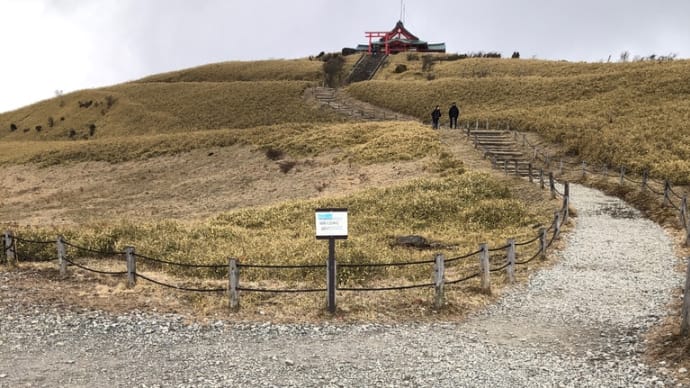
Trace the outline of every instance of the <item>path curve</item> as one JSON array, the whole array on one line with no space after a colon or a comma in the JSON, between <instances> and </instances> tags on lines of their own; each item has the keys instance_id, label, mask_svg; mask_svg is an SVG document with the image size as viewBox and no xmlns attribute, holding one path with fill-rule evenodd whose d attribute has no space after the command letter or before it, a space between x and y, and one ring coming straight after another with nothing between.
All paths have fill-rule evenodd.
<instances>
[{"instance_id":1,"label":"path curve","mask_svg":"<svg viewBox=\"0 0 690 388\"><path fill-rule=\"evenodd\" d=\"M7 297L7 289L0 290L0 387L31 386L89 387L94 386L151 387L324 386L559 387L644 387L676 384L664 371L642 362L643 332L663 318L673 288L682 285L681 275L674 270L673 243L661 228L619 200L579 185L571 185L572 202L579 214L558 263L533 275L527 284L508 289L496 304L460 323L382 325L378 324L337 325L253 324L230 324L219 322L207 327L185 324L179 316L133 313L116 316L96 311L66 311L57 307L24 309Z\"/></svg>"}]
</instances>

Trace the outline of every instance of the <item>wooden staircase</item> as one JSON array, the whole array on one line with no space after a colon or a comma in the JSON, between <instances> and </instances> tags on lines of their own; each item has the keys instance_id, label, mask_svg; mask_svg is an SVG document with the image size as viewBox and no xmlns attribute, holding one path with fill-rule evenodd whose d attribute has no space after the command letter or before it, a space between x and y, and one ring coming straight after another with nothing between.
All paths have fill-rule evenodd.
<instances>
[{"instance_id":1,"label":"wooden staircase","mask_svg":"<svg viewBox=\"0 0 690 388\"><path fill-rule=\"evenodd\" d=\"M482 152L483 158L491 160L493 168L503 170L506 174L526 177L538 177L539 170L532 163L532 159L522 151L520 146L514 139L513 133L508 130L471 129L467 128L465 130L467 135L473 143L475 148Z\"/></svg>"},{"instance_id":2,"label":"wooden staircase","mask_svg":"<svg viewBox=\"0 0 690 388\"><path fill-rule=\"evenodd\" d=\"M351 83L371 80L378 70L385 62L388 56L384 54L372 55L366 54L362 54L359 60L354 65L352 70L345 79L344 84L347 85Z\"/></svg>"},{"instance_id":3,"label":"wooden staircase","mask_svg":"<svg viewBox=\"0 0 690 388\"><path fill-rule=\"evenodd\" d=\"M365 102L355 99L338 89L323 87L310 88L310 92L319 104L326 105L335 110L339 113L347 116L351 119L358 121L417 121L416 118L369 104Z\"/></svg>"}]
</instances>

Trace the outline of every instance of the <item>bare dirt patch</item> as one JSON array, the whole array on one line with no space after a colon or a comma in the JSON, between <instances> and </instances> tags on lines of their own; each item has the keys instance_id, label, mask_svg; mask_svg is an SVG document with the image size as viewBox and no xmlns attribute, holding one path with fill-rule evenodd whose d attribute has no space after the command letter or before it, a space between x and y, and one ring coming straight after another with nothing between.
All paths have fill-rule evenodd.
<instances>
[{"instance_id":1,"label":"bare dirt patch","mask_svg":"<svg viewBox=\"0 0 690 388\"><path fill-rule=\"evenodd\" d=\"M234 146L223 148L200 150L183 154L115 164L100 162L79 163L42 168L32 165L8 166L3 168L4 183L0 188L0 222L6 224L35 225L61 225L112 219L156 219L199 220L222 212L240 208L265 205L292 199L313 198L336 194L344 194L370 187L399 183L428 174L425 161L398 162L365 166L341 162L343 156L336 153L309 158L296 158L294 167L287 172L281 172L280 161L270 160L262 151L243 146Z\"/></svg>"}]
</instances>

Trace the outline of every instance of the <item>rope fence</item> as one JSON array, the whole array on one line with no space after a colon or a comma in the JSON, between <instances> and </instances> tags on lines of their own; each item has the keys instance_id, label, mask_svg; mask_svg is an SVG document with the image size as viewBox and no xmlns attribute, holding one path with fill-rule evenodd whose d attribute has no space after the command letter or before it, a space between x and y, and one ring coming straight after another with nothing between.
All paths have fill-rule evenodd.
<instances>
[{"instance_id":1,"label":"rope fence","mask_svg":"<svg viewBox=\"0 0 690 388\"><path fill-rule=\"evenodd\" d=\"M327 269L327 265L321 264L283 265L242 263L235 258L228 258L227 263L209 264L196 264L151 257L136 252L134 247L125 247L124 251L109 249L100 250L86 247L77 243L65 240L62 235L51 241L32 240L15 236L10 230L4 233L4 251L3 264L16 265L21 261L17 248L17 242L27 245L40 245L56 244L55 256L50 260L57 260L60 274L64 278L68 276L68 266L100 275L126 277L129 289L135 287L139 279L159 286L188 292L207 293L215 293L228 292L231 308L238 309L240 293L312 293L329 291L329 283L327 287L299 288L268 288L240 285L240 269L297 270L318 270ZM440 308L443 304L443 291L445 283L453 285L481 277L481 290L491 293L490 274L506 271L511 282L514 281L515 266L526 264L540 256L545 259L545 252L560 232L560 227L567 214L567 209L555 210L555 216L550 229L540 228L537 236L521 242L509 239L507 244L491 248L486 244L480 244L481 249L446 259L442 254L436 254L434 258L429 260L356 263L336 264L338 268L370 268L374 267L399 268L410 266L433 266L433 282L379 286L360 286L340 285L336 282L333 286L337 291L362 292L397 291L413 289L436 288L435 305ZM137 269L137 261L144 263L151 263L175 266L188 269L221 269L228 271L228 287L199 287L178 285L159 280ZM473 258L478 258L478 272L462 276L456 279L446 280L445 266ZM95 262L89 265L78 262L78 258L93 258L94 256L124 259L126 266L125 270L109 270L97 268L102 262ZM516 261L518 247L525 247L538 243L536 253L527 260ZM546 244L547 234L552 232L550 243ZM491 264L491 254L493 254L495 263ZM530 255L521 251L519 255ZM464 266L472 267L468 261ZM506 252L498 255L494 252Z\"/></svg>"},{"instance_id":2,"label":"rope fence","mask_svg":"<svg viewBox=\"0 0 690 388\"><path fill-rule=\"evenodd\" d=\"M680 226L685 232L685 246L690 246L690 226L687 219L687 193L681 194L674 190L673 186L668 179L650 176L649 169L643 170L640 179L631 177L624 165L620 165L618 174L612 169L613 174L609 173L609 169L607 165L603 165L598 172L594 165L588 165L587 161L573 162L565 161L561 158L559 161L559 171L562 176L566 172L581 172L583 178L588 174L593 176L598 175L607 178L618 178L621 186L628 183L638 186L640 190L649 192L657 196L661 197L662 207L668 207L678 212L678 218ZM534 154L538 155L538 149L527 141L523 133L523 146L529 146L534 150ZM549 157L547 154L544 158L547 165L549 160L554 160L556 157ZM552 186L552 192L561 195L559 191ZM674 198L681 201L677 206L673 201ZM514 131L516 140L519 138L518 131ZM663 190L658 188L663 186Z\"/></svg>"}]
</instances>

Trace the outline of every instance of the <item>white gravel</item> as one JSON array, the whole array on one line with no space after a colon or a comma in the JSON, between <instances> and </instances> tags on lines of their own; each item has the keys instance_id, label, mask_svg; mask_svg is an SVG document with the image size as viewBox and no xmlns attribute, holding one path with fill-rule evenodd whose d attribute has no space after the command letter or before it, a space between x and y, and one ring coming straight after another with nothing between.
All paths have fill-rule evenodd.
<instances>
[{"instance_id":1,"label":"white gravel","mask_svg":"<svg viewBox=\"0 0 690 388\"><path fill-rule=\"evenodd\" d=\"M497 304L459 324L341 325L216 324L206 327L184 324L178 316L134 313L117 316L97 311L67 311L56 307L21 310L9 295L8 290L0 288L0 387L156 387L218 387L327 386L550 387L644 387L677 385L660 365L646 365L640 357L644 347L641 335L666 315L664 305L670 301L672 288L682 286L682 274L674 270L675 258L672 243L662 229L616 199L578 185L571 185L572 204L578 209L577 221L557 264L534 275L527 284L507 291ZM0 272L0 281L10 275Z\"/></svg>"}]
</instances>

